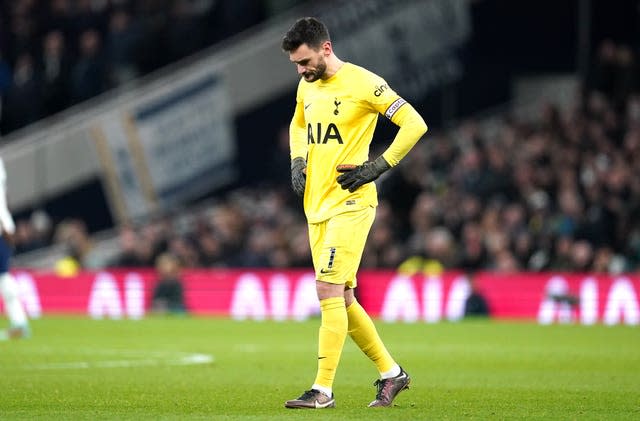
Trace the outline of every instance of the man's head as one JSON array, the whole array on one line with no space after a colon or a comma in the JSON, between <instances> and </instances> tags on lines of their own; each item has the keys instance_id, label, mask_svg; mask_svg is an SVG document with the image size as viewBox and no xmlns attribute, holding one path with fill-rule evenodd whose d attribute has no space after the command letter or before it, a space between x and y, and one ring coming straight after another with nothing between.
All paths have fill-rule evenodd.
<instances>
[{"instance_id":1,"label":"man's head","mask_svg":"<svg viewBox=\"0 0 640 421\"><path fill-rule=\"evenodd\" d=\"M326 59L333 53L329 33L327 28L323 23L312 17L300 18L290 29L285 35L282 41L282 49L289 54L290 60L296 64L298 73L308 82L313 82L323 77L327 67Z\"/></svg>"}]
</instances>

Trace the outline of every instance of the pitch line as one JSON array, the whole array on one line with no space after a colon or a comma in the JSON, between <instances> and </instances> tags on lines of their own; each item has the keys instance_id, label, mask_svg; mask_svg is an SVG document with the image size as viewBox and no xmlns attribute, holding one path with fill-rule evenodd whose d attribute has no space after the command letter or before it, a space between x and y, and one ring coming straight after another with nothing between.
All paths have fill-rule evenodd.
<instances>
[{"instance_id":1,"label":"pitch line","mask_svg":"<svg viewBox=\"0 0 640 421\"><path fill-rule=\"evenodd\" d=\"M165 358L160 357L152 358L130 359L99 361L78 361L40 364L25 366L26 369L41 370L76 369L103 368L124 368L137 367L160 366L164 365L177 366L208 364L214 362L215 358L211 355L195 353L193 354L186 354L181 356Z\"/></svg>"}]
</instances>

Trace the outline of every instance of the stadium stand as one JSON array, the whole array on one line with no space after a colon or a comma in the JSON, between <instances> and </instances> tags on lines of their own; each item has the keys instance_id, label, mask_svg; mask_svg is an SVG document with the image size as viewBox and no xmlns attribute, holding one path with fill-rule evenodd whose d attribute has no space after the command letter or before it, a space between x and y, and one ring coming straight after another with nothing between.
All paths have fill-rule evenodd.
<instances>
[{"instance_id":1,"label":"stadium stand","mask_svg":"<svg viewBox=\"0 0 640 421\"><path fill-rule=\"evenodd\" d=\"M640 102L636 51L625 44L608 40L601 42L587 76L568 108L548 103L536 109L536 115L522 118L503 109L492 131L484 131L481 118L467 118L451 128L432 130L400 166L379 182L381 204L363 260L363 267L398 268L403 264L423 266L434 262L442 267L471 270L516 271L566 270L617 273L640 268L640 184L635 176L640 170ZM277 150L270 161L271 182L255 187L241 186L195 206L158 216L152 221L119 226L109 242L97 241L80 219L50 224L42 212L18 223L19 253L53 244L84 268L135 266L152 267L156 256L167 251L179 257L183 267L310 267L310 257L301 207L289 189L286 150ZM215 33L204 31L187 44L176 42L184 28L163 26L169 12L187 28L202 20L209 29L211 20L239 10L213 11L211 2L173 2L174 7L148 10L161 2L111 2L109 7L95 12L79 13L89 2L79 2L73 25L34 29L38 20L29 1L21 0L11 7L12 20L11 45L25 45L32 56L11 50L0 64L0 87L7 87L7 74L40 63L39 43L46 42L46 50L60 48L56 30L70 33L68 45L74 45L87 34L82 29L96 29L106 45L118 45L117 49L104 47L103 54L109 54L106 84L75 84L79 86L99 86L92 94L176 60L266 16L265 6L241 20L238 28L218 28ZM162 57L140 57L129 49L142 39L147 46L163 42L168 53ZM48 110L61 109L53 89L47 96L53 104L26 104ZM69 48L76 69L82 56L82 47ZM52 11L64 10L69 1L51 1ZM2 127L13 128L23 123L9 120ZM71 90L61 96L74 102ZM41 113L35 111L21 114L23 118ZM286 147L286 129L280 143ZM75 99L88 95L79 90ZM65 23L65 18L45 20ZM122 41L107 41L120 36Z\"/></svg>"},{"instance_id":2,"label":"stadium stand","mask_svg":"<svg viewBox=\"0 0 640 421\"><path fill-rule=\"evenodd\" d=\"M31 0L16 0L0 3L0 93L3 111L0 120L0 134L4 135L94 96L188 56L300 3L294 0L276 1L155 0L150 1L112 0L48 0L39 2Z\"/></svg>"},{"instance_id":3,"label":"stadium stand","mask_svg":"<svg viewBox=\"0 0 640 421\"><path fill-rule=\"evenodd\" d=\"M640 97L632 95L625 99L623 110L617 111L612 97L596 89L589 89L564 113L548 104L540 110L540 117L528 123L510 117L502 121L497 137L485 138L479 126L471 119L451 132L431 133L401 166L380 182L381 202L369 244L363 257L363 267L396 268L412 256L437 262L444 267L494 271L543 270L589 271L607 273L635 270L640 263L640 185L633 175L639 171L640 125ZM237 188L215 203L204 205L196 212L188 211L135 227L120 227L120 249L113 260L98 264L104 266L152 266L155 256L167 251L178 256L186 267L309 267L310 259L303 217L287 183L267 189ZM95 268L95 263L67 236L60 236L84 267Z\"/></svg>"}]
</instances>

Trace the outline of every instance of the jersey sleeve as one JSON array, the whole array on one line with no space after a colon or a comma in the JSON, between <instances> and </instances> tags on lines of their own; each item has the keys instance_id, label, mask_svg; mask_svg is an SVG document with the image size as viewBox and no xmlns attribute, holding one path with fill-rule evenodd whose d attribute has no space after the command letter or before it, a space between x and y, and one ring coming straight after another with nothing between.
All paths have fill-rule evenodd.
<instances>
[{"instance_id":1,"label":"jersey sleeve","mask_svg":"<svg viewBox=\"0 0 640 421\"><path fill-rule=\"evenodd\" d=\"M385 151L382 156L392 167L397 165L428 129L424 120L416 110L404 99L397 94L388 84L383 78L372 74L368 82L368 88L365 92L365 98L372 108L389 119L395 124L399 126L399 130L390 146Z\"/></svg>"},{"instance_id":2,"label":"jersey sleeve","mask_svg":"<svg viewBox=\"0 0 640 421\"><path fill-rule=\"evenodd\" d=\"M6 173L3 161L0 159L0 232L6 232L12 235L15 231L15 224L13 219L9 211L6 198Z\"/></svg>"},{"instance_id":3,"label":"jersey sleeve","mask_svg":"<svg viewBox=\"0 0 640 421\"><path fill-rule=\"evenodd\" d=\"M296 104L294 114L289 127L289 132L290 154L291 160L298 157L303 157L306 161L307 153L307 136L304 115L304 106L301 88L299 85L296 100Z\"/></svg>"}]
</instances>

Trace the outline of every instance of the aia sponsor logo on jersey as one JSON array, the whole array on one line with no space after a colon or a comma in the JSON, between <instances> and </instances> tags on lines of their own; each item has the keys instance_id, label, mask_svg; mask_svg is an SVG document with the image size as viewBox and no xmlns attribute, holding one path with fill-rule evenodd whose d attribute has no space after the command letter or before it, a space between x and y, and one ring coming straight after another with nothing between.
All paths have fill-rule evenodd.
<instances>
[{"instance_id":1,"label":"aia sponsor logo on jersey","mask_svg":"<svg viewBox=\"0 0 640 421\"><path fill-rule=\"evenodd\" d=\"M316 125L315 129L309 122L307 126L308 138L308 144L327 144L331 140L336 140L339 144L343 144L343 140L339 131L338 127L333 123L331 123L325 127L323 127L322 123L318 122Z\"/></svg>"}]
</instances>

